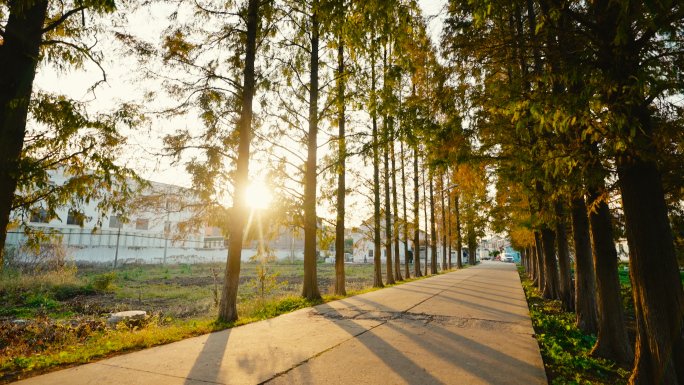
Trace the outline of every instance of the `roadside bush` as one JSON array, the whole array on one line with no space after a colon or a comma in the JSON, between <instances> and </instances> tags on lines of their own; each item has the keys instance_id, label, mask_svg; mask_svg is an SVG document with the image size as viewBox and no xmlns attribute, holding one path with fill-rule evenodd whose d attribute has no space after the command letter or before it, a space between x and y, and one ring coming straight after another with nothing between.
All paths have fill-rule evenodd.
<instances>
[{"instance_id":1,"label":"roadside bush","mask_svg":"<svg viewBox=\"0 0 684 385\"><path fill-rule=\"evenodd\" d=\"M110 287L111 284L115 281L117 277L115 272L106 273L97 275L91 278L88 284L88 287L98 291L107 291Z\"/></svg>"}]
</instances>

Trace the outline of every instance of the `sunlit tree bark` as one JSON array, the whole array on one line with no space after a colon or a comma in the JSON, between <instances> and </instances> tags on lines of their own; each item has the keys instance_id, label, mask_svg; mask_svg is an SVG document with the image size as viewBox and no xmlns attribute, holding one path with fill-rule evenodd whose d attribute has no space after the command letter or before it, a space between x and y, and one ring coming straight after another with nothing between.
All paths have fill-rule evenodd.
<instances>
[{"instance_id":1,"label":"sunlit tree bark","mask_svg":"<svg viewBox=\"0 0 684 385\"><path fill-rule=\"evenodd\" d=\"M245 44L245 58L244 81L242 92L242 102L238 133L239 137L238 155L234 188L234 199L229 240L227 267L225 273L224 284L218 314L218 320L225 322L231 322L237 320L237 299L244 227L246 221L247 211L245 195L249 183L248 178L249 157L251 138L252 108L252 102L255 90L255 66L257 32L259 17L259 0L250 0L247 9L247 30Z\"/></svg>"}]
</instances>

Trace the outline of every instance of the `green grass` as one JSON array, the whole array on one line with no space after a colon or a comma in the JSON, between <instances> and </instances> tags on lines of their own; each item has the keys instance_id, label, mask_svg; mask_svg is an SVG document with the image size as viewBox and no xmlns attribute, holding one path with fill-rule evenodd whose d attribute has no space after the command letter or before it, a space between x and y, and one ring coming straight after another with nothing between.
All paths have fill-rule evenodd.
<instances>
[{"instance_id":1,"label":"green grass","mask_svg":"<svg viewBox=\"0 0 684 385\"><path fill-rule=\"evenodd\" d=\"M547 375L551 384L626 384L630 373L609 360L590 356L590 352L596 340L596 336L583 334L575 325L575 313L562 312L559 301L545 301L524 272L522 267L518 267L521 279L526 296L535 332L535 337L539 344Z\"/></svg>"}]
</instances>

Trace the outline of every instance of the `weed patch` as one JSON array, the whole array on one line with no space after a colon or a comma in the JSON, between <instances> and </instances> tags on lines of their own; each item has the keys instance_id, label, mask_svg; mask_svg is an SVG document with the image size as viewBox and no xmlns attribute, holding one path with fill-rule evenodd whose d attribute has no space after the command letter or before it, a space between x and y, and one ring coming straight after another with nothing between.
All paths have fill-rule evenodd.
<instances>
[{"instance_id":1,"label":"weed patch","mask_svg":"<svg viewBox=\"0 0 684 385\"><path fill-rule=\"evenodd\" d=\"M280 271L280 276L258 268L256 263L244 263L241 275L238 307L239 321L227 324L215 322L217 314L218 291L222 284L221 265L179 265L163 268L152 266L118 269L116 273L103 269L82 271L78 277L72 273L56 275L26 277L19 275L1 280L0 297L0 383L10 382L23 377L163 344L273 317L308 307L343 298L342 296L324 295L321 300L309 301L298 296L302 285L295 279L301 272L302 264L284 264L274 262L272 266ZM104 328L106 315L110 312L144 309L154 316L144 327L124 328L113 330ZM372 264L348 267L347 292L350 297L377 289L371 287ZM319 286L324 293L334 274L334 266L322 263L319 267ZM421 276L398 284L426 278Z\"/></svg>"}]
</instances>

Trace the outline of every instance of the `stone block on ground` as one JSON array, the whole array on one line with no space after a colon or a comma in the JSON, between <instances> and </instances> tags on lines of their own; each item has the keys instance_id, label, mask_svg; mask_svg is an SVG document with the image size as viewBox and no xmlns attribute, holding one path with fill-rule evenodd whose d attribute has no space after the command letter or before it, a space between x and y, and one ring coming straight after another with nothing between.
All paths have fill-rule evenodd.
<instances>
[{"instance_id":1,"label":"stone block on ground","mask_svg":"<svg viewBox=\"0 0 684 385\"><path fill-rule=\"evenodd\" d=\"M106 320L106 324L108 327L115 328L120 322L124 322L128 326L133 327L137 326L141 326L149 317L145 311L137 310L127 311L115 313L111 314L109 318Z\"/></svg>"}]
</instances>

